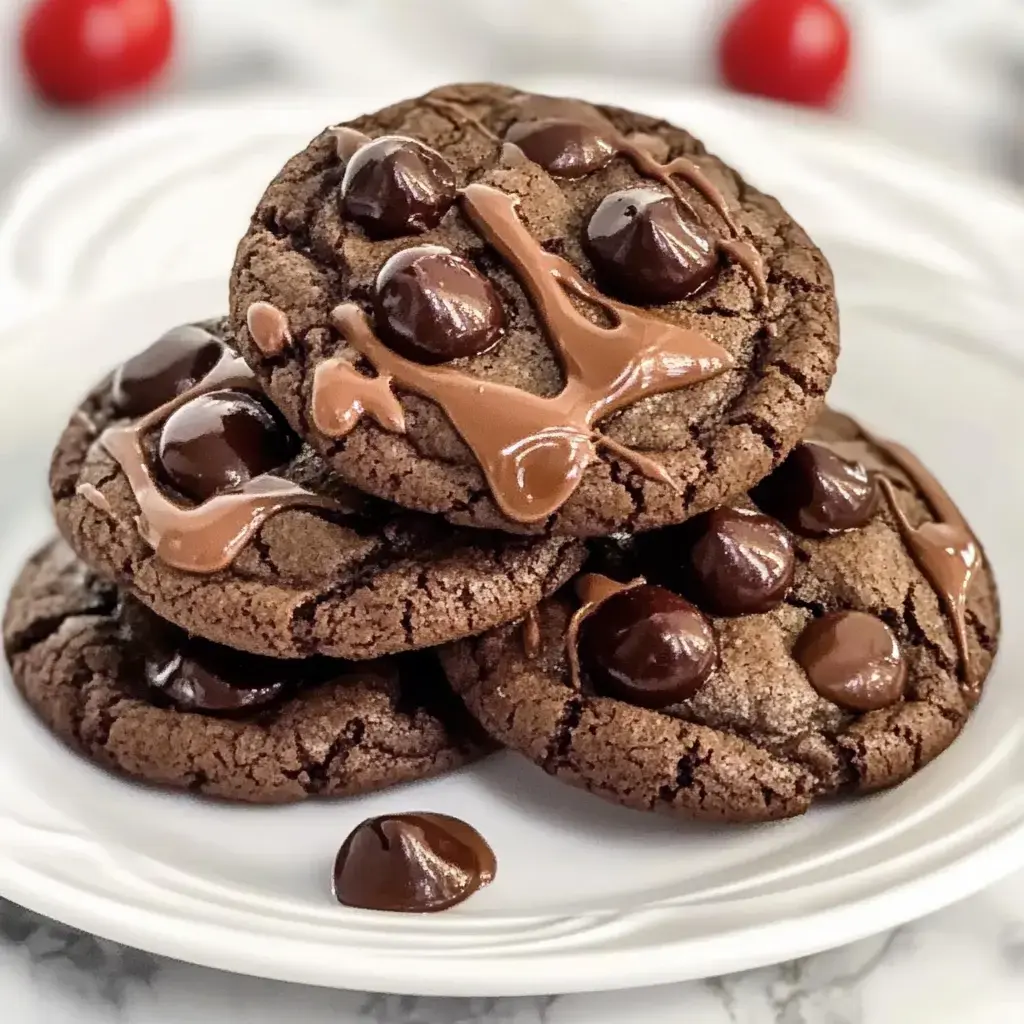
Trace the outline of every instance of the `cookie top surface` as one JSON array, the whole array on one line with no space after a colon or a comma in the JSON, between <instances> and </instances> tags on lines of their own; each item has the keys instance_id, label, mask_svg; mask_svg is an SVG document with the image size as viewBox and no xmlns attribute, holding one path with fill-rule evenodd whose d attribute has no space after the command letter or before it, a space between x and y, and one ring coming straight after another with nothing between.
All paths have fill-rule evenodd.
<instances>
[{"instance_id":1,"label":"cookie top surface","mask_svg":"<svg viewBox=\"0 0 1024 1024\"><path fill-rule=\"evenodd\" d=\"M320 658L292 661L241 654L192 637L165 623L87 569L62 542L54 542L32 557L13 587L4 616L4 645L17 687L37 713L61 739L100 764L142 781L234 800L262 803L292 802L312 796L352 795L441 773L481 756L490 746L446 684L433 653L421 652L356 663Z\"/></svg>"},{"instance_id":2,"label":"cookie top surface","mask_svg":"<svg viewBox=\"0 0 1024 1024\"><path fill-rule=\"evenodd\" d=\"M124 365L90 394L72 417L55 450L49 478L59 529L81 558L96 571L122 585L157 614L198 635L245 651L279 657L302 657L317 653L359 660L424 647L517 619L578 569L584 553L571 539L531 539L453 528L441 519L399 509L346 488L309 448L302 445L262 395L245 365L225 345L222 323L174 329Z\"/></svg>"},{"instance_id":3,"label":"cookie top surface","mask_svg":"<svg viewBox=\"0 0 1024 1024\"><path fill-rule=\"evenodd\" d=\"M289 422L354 486L401 504L443 514L454 522L515 531L594 536L673 524L744 491L784 457L817 415L836 365L837 317L831 273L823 256L777 202L750 187L685 131L629 111L530 95L495 85L450 86L327 130L285 166L266 191L238 248L231 284L231 314L242 351Z\"/></svg>"},{"instance_id":4,"label":"cookie top surface","mask_svg":"<svg viewBox=\"0 0 1024 1024\"><path fill-rule=\"evenodd\" d=\"M542 604L531 630L509 627L444 649L441 661L471 710L496 739L534 760L552 774L629 806L712 819L750 822L801 814L817 796L889 786L911 775L953 741L979 695L997 648L999 613L994 580L979 545L942 489L904 448L868 438L852 420L827 411L780 470L786 500L767 489L694 520L620 545L601 540L576 587Z\"/></svg>"}]
</instances>

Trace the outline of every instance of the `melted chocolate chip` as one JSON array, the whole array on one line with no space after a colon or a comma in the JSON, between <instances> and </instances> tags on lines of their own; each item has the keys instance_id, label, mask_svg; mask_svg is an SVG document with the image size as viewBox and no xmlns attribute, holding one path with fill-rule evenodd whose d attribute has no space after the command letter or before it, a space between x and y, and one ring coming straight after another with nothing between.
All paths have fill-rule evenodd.
<instances>
[{"instance_id":1,"label":"melted chocolate chip","mask_svg":"<svg viewBox=\"0 0 1024 1024\"><path fill-rule=\"evenodd\" d=\"M752 497L759 506L798 533L812 537L829 535L865 526L875 513L878 503L878 489L875 481L861 464L846 460L827 446L813 442L803 442L795 448L781 465L752 491Z\"/></svg>"},{"instance_id":2,"label":"melted chocolate chip","mask_svg":"<svg viewBox=\"0 0 1024 1024\"><path fill-rule=\"evenodd\" d=\"M614 594L602 602L582 623L578 650L581 664L588 679L596 689L636 705L651 708L665 707L692 696L713 669L717 655L716 641L709 623L695 607L681 597L659 586L641 585Z\"/></svg>"},{"instance_id":3,"label":"melted chocolate chip","mask_svg":"<svg viewBox=\"0 0 1024 1024\"><path fill-rule=\"evenodd\" d=\"M228 716L249 711L271 703L300 683L316 681L317 672L330 663L326 659L284 660L262 657L228 648L191 636L161 620L133 600L119 609L119 633L124 654L125 683L144 698L172 705L180 710Z\"/></svg>"},{"instance_id":4,"label":"melted chocolate chip","mask_svg":"<svg viewBox=\"0 0 1024 1024\"><path fill-rule=\"evenodd\" d=\"M569 178L583 177L607 165L617 153L617 147L599 122L576 121L559 118L549 118L541 120L512 123L506 134L506 140L516 145L529 159L555 176Z\"/></svg>"},{"instance_id":5,"label":"melted chocolate chip","mask_svg":"<svg viewBox=\"0 0 1024 1024\"><path fill-rule=\"evenodd\" d=\"M455 174L440 154L414 139L400 136L384 136L373 140L356 151L347 164L340 192L343 213L361 225L375 238L387 238L423 232L436 226L456 199Z\"/></svg>"},{"instance_id":6,"label":"melted chocolate chip","mask_svg":"<svg viewBox=\"0 0 1024 1024\"><path fill-rule=\"evenodd\" d=\"M396 351L424 363L436 363L479 354L493 347L501 337L505 322L502 304L491 282L467 261L438 246L420 246L396 252L381 268L376 281L375 310L378 332Z\"/></svg>"},{"instance_id":7,"label":"melted chocolate chip","mask_svg":"<svg viewBox=\"0 0 1024 1024\"><path fill-rule=\"evenodd\" d=\"M298 448L294 436L262 400L246 392L223 390L198 396L180 407L167 420L162 429L159 442L159 458L164 473L178 490L195 500L203 501L218 493L232 489L287 462Z\"/></svg>"},{"instance_id":8,"label":"melted chocolate chip","mask_svg":"<svg viewBox=\"0 0 1024 1024\"><path fill-rule=\"evenodd\" d=\"M406 813L369 819L361 823L346 839L337 856L334 869L333 890L342 905L367 909L412 913L441 911L460 903L493 879L496 867L494 855L484 839L469 825L455 818L431 813Z\"/></svg>"},{"instance_id":9,"label":"melted chocolate chip","mask_svg":"<svg viewBox=\"0 0 1024 1024\"><path fill-rule=\"evenodd\" d=\"M694 525L697 536L690 553L690 566L699 594L699 604L713 614L730 616L765 613L782 602L792 583L795 561L792 539L779 522L765 515L749 510L723 506L705 514Z\"/></svg>"},{"instance_id":10,"label":"melted chocolate chip","mask_svg":"<svg viewBox=\"0 0 1024 1024\"><path fill-rule=\"evenodd\" d=\"M168 331L145 350L126 361L115 372L112 385L112 398L119 412L131 417L142 416L180 395L203 379L216 365L224 351L224 345L208 332L196 326L184 325Z\"/></svg>"},{"instance_id":11,"label":"melted chocolate chip","mask_svg":"<svg viewBox=\"0 0 1024 1024\"><path fill-rule=\"evenodd\" d=\"M599 272L613 289L631 300L643 303L664 303L692 296L714 279L719 265L716 246L700 224L688 218L676 198L651 188L638 187L615 192L605 197L591 216L586 228L585 239L588 251Z\"/></svg>"},{"instance_id":12,"label":"melted chocolate chip","mask_svg":"<svg viewBox=\"0 0 1024 1024\"><path fill-rule=\"evenodd\" d=\"M869 711L887 707L902 698L906 675L906 667L898 642L886 624L873 615L857 611L841 611L813 620L798 637L793 654L794 658L804 669L813 687L822 697L850 710Z\"/></svg>"}]
</instances>

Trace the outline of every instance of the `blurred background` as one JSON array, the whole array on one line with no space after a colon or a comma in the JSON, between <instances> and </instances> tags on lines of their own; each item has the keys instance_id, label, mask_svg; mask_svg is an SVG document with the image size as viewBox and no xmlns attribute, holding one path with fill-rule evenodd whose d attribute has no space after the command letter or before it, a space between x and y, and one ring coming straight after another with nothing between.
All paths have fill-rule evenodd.
<instances>
[{"instance_id":1,"label":"blurred background","mask_svg":"<svg viewBox=\"0 0 1024 1024\"><path fill-rule=\"evenodd\" d=\"M561 75L635 79L672 87L736 87L818 106L946 162L1015 180L1024 175L1022 96L1024 92L1024 2L1017 0L435 0L0 0L0 188L49 146L135 107L209 95L294 90L343 93L387 90L397 97L446 80L491 79L526 83Z\"/></svg>"}]
</instances>

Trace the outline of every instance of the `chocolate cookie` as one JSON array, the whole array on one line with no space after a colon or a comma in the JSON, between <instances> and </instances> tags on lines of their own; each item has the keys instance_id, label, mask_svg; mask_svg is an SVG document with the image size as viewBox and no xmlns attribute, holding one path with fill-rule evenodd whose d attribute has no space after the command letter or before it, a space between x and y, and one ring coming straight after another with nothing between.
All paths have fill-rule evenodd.
<instances>
[{"instance_id":1,"label":"chocolate cookie","mask_svg":"<svg viewBox=\"0 0 1024 1024\"><path fill-rule=\"evenodd\" d=\"M783 460L817 415L834 371L838 349L837 314L831 274L825 258L776 201L750 187L687 132L639 113L521 93L495 84L447 87L324 131L286 165L266 191L238 250L231 281L231 315L243 353L288 421L345 480L366 492L477 527L583 536L649 529L679 522L743 492Z\"/></svg>"},{"instance_id":2,"label":"chocolate cookie","mask_svg":"<svg viewBox=\"0 0 1024 1024\"><path fill-rule=\"evenodd\" d=\"M750 822L797 815L822 795L875 790L904 780L945 749L958 734L981 691L997 647L999 616L994 578L976 539L942 487L905 448L872 438L848 418L827 411L806 439L752 495L681 525L620 542L598 542L587 572L576 581L577 600L566 593L543 603L525 628L510 626L442 650L442 664L471 711L495 738L526 755L557 777L627 806L709 819Z\"/></svg>"},{"instance_id":3,"label":"chocolate cookie","mask_svg":"<svg viewBox=\"0 0 1024 1024\"><path fill-rule=\"evenodd\" d=\"M429 646L516 619L576 572L585 553L571 540L519 538L454 528L438 519L392 507L341 485L318 456L302 445L260 391L246 365L224 344L224 325L177 327L125 364L88 396L63 433L53 458L50 479L59 529L81 558L98 573L122 585L157 614L198 635L245 651L278 657L302 657L317 653L359 660Z\"/></svg>"},{"instance_id":4,"label":"chocolate cookie","mask_svg":"<svg viewBox=\"0 0 1024 1024\"><path fill-rule=\"evenodd\" d=\"M311 797L351 795L442 773L481 756L490 746L445 683L434 654L420 652L358 663L322 658L292 661L247 655L193 638L164 622L86 568L62 542L54 542L32 557L13 587L3 620L4 645L16 685L39 716L61 739L101 765L146 782L244 802L281 804Z\"/></svg>"}]
</instances>

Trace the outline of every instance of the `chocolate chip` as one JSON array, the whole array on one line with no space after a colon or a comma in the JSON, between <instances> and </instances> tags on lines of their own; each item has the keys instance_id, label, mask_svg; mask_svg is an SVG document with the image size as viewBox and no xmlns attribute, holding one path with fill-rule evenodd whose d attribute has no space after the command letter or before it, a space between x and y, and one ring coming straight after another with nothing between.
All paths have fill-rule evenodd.
<instances>
[{"instance_id":1,"label":"chocolate chip","mask_svg":"<svg viewBox=\"0 0 1024 1024\"><path fill-rule=\"evenodd\" d=\"M177 409L164 424L159 441L159 459L164 472L176 488L189 497L202 501L216 494L236 487L287 462L298 447L294 437L264 402L249 393L230 390L222 390L198 396Z\"/></svg>"},{"instance_id":2,"label":"chocolate chip","mask_svg":"<svg viewBox=\"0 0 1024 1024\"><path fill-rule=\"evenodd\" d=\"M550 118L542 120L512 123L506 134L506 140L516 145L529 159L555 176L569 178L583 177L607 165L617 153L617 147L607 131L602 130L600 123L565 120L560 118Z\"/></svg>"},{"instance_id":3,"label":"chocolate chip","mask_svg":"<svg viewBox=\"0 0 1024 1024\"><path fill-rule=\"evenodd\" d=\"M340 192L343 213L361 225L375 238L387 238L423 232L436 226L456 199L455 173L440 154L414 139L400 136L382 136L361 147L348 161Z\"/></svg>"},{"instance_id":4,"label":"chocolate chip","mask_svg":"<svg viewBox=\"0 0 1024 1024\"><path fill-rule=\"evenodd\" d=\"M875 481L861 464L847 460L825 445L813 442L803 442L797 446L777 469L751 492L757 505L796 532L812 537L834 534L866 525L875 513L878 503L878 489Z\"/></svg>"},{"instance_id":5,"label":"chocolate chip","mask_svg":"<svg viewBox=\"0 0 1024 1024\"><path fill-rule=\"evenodd\" d=\"M228 716L270 704L299 682L312 681L317 667L328 664L327 659L292 661L258 656L228 648L194 637L160 619L135 601L127 599L118 610L118 630L124 662L124 682L130 691L157 704L169 704L183 711L208 713Z\"/></svg>"},{"instance_id":6,"label":"chocolate chip","mask_svg":"<svg viewBox=\"0 0 1024 1024\"><path fill-rule=\"evenodd\" d=\"M376 281L375 308L377 327L381 335L395 350L424 363L436 363L479 354L493 347L502 335L505 321L503 307L491 282L467 261L438 246L420 246L399 251L382 266Z\"/></svg>"},{"instance_id":7,"label":"chocolate chip","mask_svg":"<svg viewBox=\"0 0 1024 1024\"><path fill-rule=\"evenodd\" d=\"M289 687L286 678L287 662L277 663L273 660L222 648L216 654L211 650L203 654L201 647L214 647L193 639L182 649L164 658L151 653L145 660L144 677L148 686L157 691L180 710L226 714L253 709L273 702Z\"/></svg>"},{"instance_id":8,"label":"chocolate chip","mask_svg":"<svg viewBox=\"0 0 1024 1024\"><path fill-rule=\"evenodd\" d=\"M131 417L142 416L176 397L195 385L210 372L222 356L225 347L213 335L199 327L184 325L168 331L145 350L126 361L115 372L112 385L112 398L119 412Z\"/></svg>"},{"instance_id":9,"label":"chocolate chip","mask_svg":"<svg viewBox=\"0 0 1024 1024\"><path fill-rule=\"evenodd\" d=\"M690 552L690 567L699 595L699 604L712 614L732 616L764 613L777 606L784 598L792 582L795 564L792 538L777 520L751 510L722 506L700 517L694 526L698 536Z\"/></svg>"},{"instance_id":10,"label":"chocolate chip","mask_svg":"<svg viewBox=\"0 0 1024 1024\"><path fill-rule=\"evenodd\" d=\"M822 697L850 710L868 711L887 707L900 699L904 691L906 667L898 642L886 624L873 615L857 611L841 611L813 620L798 637L793 653L795 660L803 667L813 687Z\"/></svg>"},{"instance_id":11,"label":"chocolate chip","mask_svg":"<svg viewBox=\"0 0 1024 1024\"><path fill-rule=\"evenodd\" d=\"M580 663L589 681L599 691L643 707L658 708L673 704L692 696L713 669L717 658L716 641L710 624L698 610L683 598L660 586L640 585L615 594L604 601L583 621L580 631L579 650Z\"/></svg>"},{"instance_id":12,"label":"chocolate chip","mask_svg":"<svg viewBox=\"0 0 1024 1024\"><path fill-rule=\"evenodd\" d=\"M703 226L689 218L675 197L650 188L638 187L614 192L604 198L588 221L585 237L587 249L599 273L613 290L634 301L645 303L664 303L692 296L713 280L718 271L719 263L716 247Z\"/></svg>"},{"instance_id":13,"label":"chocolate chip","mask_svg":"<svg viewBox=\"0 0 1024 1024\"><path fill-rule=\"evenodd\" d=\"M367 909L412 913L434 912L446 909L464 900L494 876L494 855L480 835L464 822L443 815L414 813L381 816L364 821L347 837L336 858L333 881L334 894L342 905Z\"/></svg>"}]
</instances>

